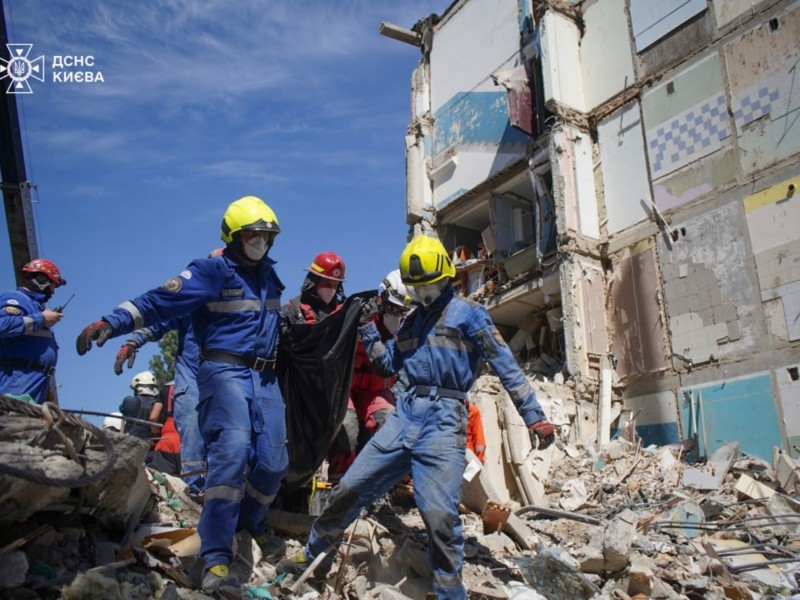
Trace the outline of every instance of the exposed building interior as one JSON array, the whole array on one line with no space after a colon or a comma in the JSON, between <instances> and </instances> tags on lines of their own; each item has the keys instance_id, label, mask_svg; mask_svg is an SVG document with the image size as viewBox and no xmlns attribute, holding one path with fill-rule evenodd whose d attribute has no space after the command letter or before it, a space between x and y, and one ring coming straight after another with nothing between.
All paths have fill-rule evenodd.
<instances>
[{"instance_id":1,"label":"exposed building interior","mask_svg":"<svg viewBox=\"0 0 800 600\"><path fill-rule=\"evenodd\" d=\"M632 418L646 443L665 443L694 437L699 456L715 451L724 440L737 439L746 453L767 458L773 445L800 456L800 242L796 234L800 211L797 199L800 97L793 82L800 51L800 3L788 1L718 0L654 3L643 0L457 0L440 16L432 15L395 38L420 47L422 57L412 79L412 113L407 136L407 221L414 233L429 232L442 239L458 266L457 286L462 294L484 304L520 361L538 360L543 377L559 372L600 388L611 379L615 400L623 403L622 422Z\"/></svg>"}]
</instances>

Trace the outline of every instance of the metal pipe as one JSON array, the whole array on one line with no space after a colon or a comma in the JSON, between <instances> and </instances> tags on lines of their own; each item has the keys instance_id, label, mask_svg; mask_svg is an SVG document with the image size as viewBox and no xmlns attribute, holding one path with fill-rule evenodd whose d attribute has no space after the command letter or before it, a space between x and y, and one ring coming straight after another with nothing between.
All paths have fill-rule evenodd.
<instances>
[{"instance_id":1,"label":"metal pipe","mask_svg":"<svg viewBox=\"0 0 800 600\"><path fill-rule=\"evenodd\" d=\"M123 415L119 414L106 413L93 411L72 409L66 409L62 408L61 410L68 413L82 415L102 416L107 417L113 417L140 424L148 425L154 427L163 427L163 424L149 421L132 417L127 417Z\"/></svg>"},{"instance_id":2,"label":"metal pipe","mask_svg":"<svg viewBox=\"0 0 800 600\"><path fill-rule=\"evenodd\" d=\"M535 512L554 517L563 518L594 525L603 525L605 521L586 515L578 514L567 511L555 509L540 507L533 505L527 505L515 511L515 516L520 516L528 512Z\"/></svg>"}]
</instances>

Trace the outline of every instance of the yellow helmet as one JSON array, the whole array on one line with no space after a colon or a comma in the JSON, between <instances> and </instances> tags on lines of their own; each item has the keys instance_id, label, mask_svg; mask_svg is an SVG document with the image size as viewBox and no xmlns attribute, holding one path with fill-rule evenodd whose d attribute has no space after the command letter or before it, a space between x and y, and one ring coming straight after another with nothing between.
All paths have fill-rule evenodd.
<instances>
[{"instance_id":1,"label":"yellow helmet","mask_svg":"<svg viewBox=\"0 0 800 600\"><path fill-rule=\"evenodd\" d=\"M221 227L221 238L226 244L233 242L233 235L241 230L252 231L265 231L273 233L272 238L279 233L280 229L277 218L273 210L259 198L252 196L245 196L231 203L224 214Z\"/></svg>"},{"instance_id":2,"label":"yellow helmet","mask_svg":"<svg viewBox=\"0 0 800 600\"><path fill-rule=\"evenodd\" d=\"M428 284L440 281L446 278L454 277L457 272L449 254L439 240L423 235L419 235L412 239L405 248L400 258L400 269L402 282L411 286Z\"/></svg>"}]
</instances>

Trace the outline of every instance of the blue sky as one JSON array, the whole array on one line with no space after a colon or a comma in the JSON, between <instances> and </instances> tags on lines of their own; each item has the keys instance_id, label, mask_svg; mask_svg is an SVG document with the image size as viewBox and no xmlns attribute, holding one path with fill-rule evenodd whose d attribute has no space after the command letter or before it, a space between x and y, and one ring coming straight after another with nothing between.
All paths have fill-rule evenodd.
<instances>
[{"instance_id":1,"label":"blue sky","mask_svg":"<svg viewBox=\"0 0 800 600\"><path fill-rule=\"evenodd\" d=\"M78 358L74 343L79 331L123 301L159 285L182 270L188 262L222 245L218 235L221 218L228 203L246 194L261 197L276 211L282 230L271 253L286 287L284 301L296 295L311 259L320 251L335 250L347 263L347 292L373 288L395 266L406 240L404 135L411 116L410 77L420 57L419 49L378 35L381 20L409 28L432 12L442 14L451 0L355 1L159 0L150 2L58 0L4 0L10 42L34 44L29 58L46 56L46 82L31 81L32 95L17 95L28 178L36 186L34 210L40 255L57 263L68 283L50 302L54 307L76 293L55 333L60 349L57 378L62 407L110 412L117 409L133 374L146 368L158 345L151 344L140 352L133 370L116 377L112 362L124 336ZM104 83L53 83L52 56L94 56L92 71L102 71ZM0 232L0 282L5 290L15 287L6 228Z\"/></svg>"}]
</instances>

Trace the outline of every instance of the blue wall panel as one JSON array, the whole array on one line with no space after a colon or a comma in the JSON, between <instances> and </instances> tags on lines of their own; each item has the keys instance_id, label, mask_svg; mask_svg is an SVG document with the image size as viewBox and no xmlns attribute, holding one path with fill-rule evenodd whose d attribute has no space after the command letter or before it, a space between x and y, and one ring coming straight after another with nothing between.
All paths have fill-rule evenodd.
<instances>
[{"instance_id":1,"label":"blue wall panel","mask_svg":"<svg viewBox=\"0 0 800 600\"><path fill-rule=\"evenodd\" d=\"M694 434L693 420L697 422L700 454L707 457L726 442L739 441L740 452L772 462L772 446L782 447L775 402L772 391L771 378L767 373L750 378L732 381L728 380L710 385L683 389L680 395L680 411L683 428L688 438ZM692 420L692 407L688 395L692 395L696 399L697 417Z\"/></svg>"},{"instance_id":2,"label":"blue wall panel","mask_svg":"<svg viewBox=\"0 0 800 600\"><path fill-rule=\"evenodd\" d=\"M527 135L511 127L509 118L505 91L467 92L455 97L442 106L434 116L435 121L431 151L433 158L454 145L483 145L492 146L519 145L521 156L529 139Z\"/></svg>"},{"instance_id":3,"label":"blue wall panel","mask_svg":"<svg viewBox=\"0 0 800 600\"><path fill-rule=\"evenodd\" d=\"M680 440L680 435L677 422L667 423L644 425L636 426L636 432L642 440L642 446L645 447L652 445L663 446L679 442Z\"/></svg>"}]
</instances>

